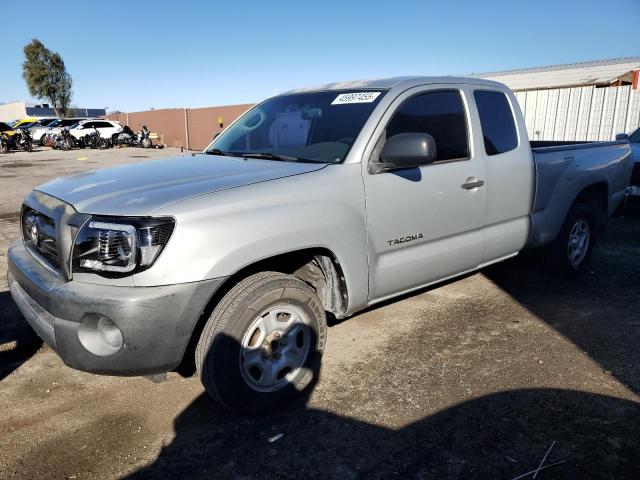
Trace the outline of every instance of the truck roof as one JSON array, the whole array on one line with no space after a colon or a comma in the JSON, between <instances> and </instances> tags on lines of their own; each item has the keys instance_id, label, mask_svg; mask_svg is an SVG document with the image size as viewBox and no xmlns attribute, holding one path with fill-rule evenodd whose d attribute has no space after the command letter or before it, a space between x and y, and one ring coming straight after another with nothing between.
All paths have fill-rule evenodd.
<instances>
[{"instance_id":1,"label":"truck roof","mask_svg":"<svg viewBox=\"0 0 640 480\"><path fill-rule=\"evenodd\" d=\"M401 76L396 77L362 80L355 80L331 83L309 87L305 87L283 92L282 95L317 91L338 90L371 89L399 89L404 90L420 85L440 83L445 84L468 84L481 85L505 88L504 84L494 81L470 77L434 76Z\"/></svg>"}]
</instances>

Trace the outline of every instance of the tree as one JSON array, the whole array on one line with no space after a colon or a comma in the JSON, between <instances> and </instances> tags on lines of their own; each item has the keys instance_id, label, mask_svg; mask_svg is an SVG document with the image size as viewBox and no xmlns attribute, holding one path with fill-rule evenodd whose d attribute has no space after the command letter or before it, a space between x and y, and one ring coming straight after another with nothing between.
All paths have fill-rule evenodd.
<instances>
[{"instance_id":1,"label":"tree","mask_svg":"<svg viewBox=\"0 0 640 480\"><path fill-rule=\"evenodd\" d=\"M25 60L23 64L23 77L27 84L30 94L35 97L48 99L57 116L64 117L68 114L72 93L71 89L72 79L66 69L64 62L59 54L48 49L38 39L34 39L24 47Z\"/></svg>"}]
</instances>

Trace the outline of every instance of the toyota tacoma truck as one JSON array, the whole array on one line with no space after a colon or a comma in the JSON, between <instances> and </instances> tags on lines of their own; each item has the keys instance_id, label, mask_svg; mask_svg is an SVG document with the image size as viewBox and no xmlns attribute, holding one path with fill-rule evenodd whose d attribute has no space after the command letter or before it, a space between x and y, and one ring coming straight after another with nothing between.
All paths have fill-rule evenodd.
<instances>
[{"instance_id":1,"label":"toyota tacoma truck","mask_svg":"<svg viewBox=\"0 0 640 480\"><path fill-rule=\"evenodd\" d=\"M599 232L623 199L632 168L628 141L593 143L529 142L515 95L501 83L476 79L444 77L405 77L382 80L346 82L296 90L267 99L237 118L203 153L111 168L56 179L36 188L25 200L21 213L22 238L10 246L8 280L12 297L31 326L68 366L85 371L113 375L151 375L171 371L191 361L208 394L233 411L252 413L268 412L306 389L316 378L326 339L328 315L339 320L380 302L512 257L526 248L543 247L549 267L567 277L583 269Z\"/></svg>"}]
</instances>

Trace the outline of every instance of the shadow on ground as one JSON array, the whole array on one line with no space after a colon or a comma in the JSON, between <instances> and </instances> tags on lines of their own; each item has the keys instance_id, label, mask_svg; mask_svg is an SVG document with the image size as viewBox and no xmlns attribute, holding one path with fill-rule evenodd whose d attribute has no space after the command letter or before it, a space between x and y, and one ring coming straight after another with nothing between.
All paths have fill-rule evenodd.
<instances>
[{"instance_id":1,"label":"shadow on ground","mask_svg":"<svg viewBox=\"0 0 640 480\"><path fill-rule=\"evenodd\" d=\"M10 374L32 356L42 346L42 341L35 333L24 319L22 315L13 301L9 292L4 290L0 295L0 381Z\"/></svg>"},{"instance_id":2,"label":"shadow on ground","mask_svg":"<svg viewBox=\"0 0 640 480\"><path fill-rule=\"evenodd\" d=\"M256 418L239 418L226 413L204 394L195 400L174 422L176 439L163 449L153 464L134 473L128 478L299 478L303 476L313 478L513 478L536 468L552 441L557 441L546 463L567 460L541 473L538 478L570 479L583 478L637 478L637 459L640 455L640 412L638 404L614 398L581 392L558 390L517 390L489 395L450 408L396 431L298 405L275 415ZM272 443L268 441L279 434L284 435Z\"/></svg>"}]
</instances>

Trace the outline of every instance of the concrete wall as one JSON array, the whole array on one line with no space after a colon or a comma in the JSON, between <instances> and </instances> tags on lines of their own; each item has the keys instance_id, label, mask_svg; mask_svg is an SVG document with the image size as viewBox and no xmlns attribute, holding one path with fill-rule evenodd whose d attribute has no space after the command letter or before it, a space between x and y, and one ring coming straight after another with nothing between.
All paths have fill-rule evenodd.
<instances>
[{"instance_id":1,"label":"concrete wall","mask_svg":"<svg viewBox=\"0 0 640 480\"><path fill-rule=\"evenodd\" d=\"M189 109L162 109L139 112L134 112L118 114L109 114L107 118L119 121L123 126L128 124L134 131L138 131L143 124L147 125L150 130L161 134L163 143L169 146L188 148L194 150L202 150L210 143L216 133L221 131L240 115L253 106L253 104L238 105ZM219 120L222 120L223 128L220 127Z\"/></svg>"},{"instance_id":2,"label":"concrete wall","mask_svg":"<svg viewBox=\"0 0 640 480\"><path fill-rule=\"evenodd\" d=\"M516 92L516 96L524 115L529 136L533 140L601 141L614 140L617 133L630 133L640 125L640 90L627 86L597 88L593 86Z\"/></svg>"},{"instance_id":3,"label":"concrete wall","mask_svg":"<svg viewBox=\"0 0 640 480\"><path fill-rule=\"evenodd\" d=\"M26 108L24 102L11 102L13 103L0 104L0 121L5 122L10 122L8 121L24 118L26 117Z\"/></svg>"}]
</instances>

